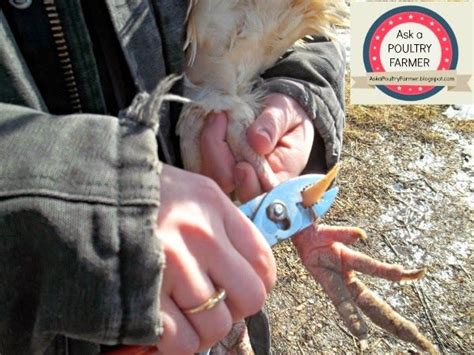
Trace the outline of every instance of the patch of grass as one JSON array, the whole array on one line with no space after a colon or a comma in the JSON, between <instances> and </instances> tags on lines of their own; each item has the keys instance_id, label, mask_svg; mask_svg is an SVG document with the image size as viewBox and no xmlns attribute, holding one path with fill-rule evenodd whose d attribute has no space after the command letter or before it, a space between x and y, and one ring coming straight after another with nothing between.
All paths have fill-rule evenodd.
<instances>
[{"instance_id":1,"label":"patch of grass","mask_svg":"<svg viewBox=\"0 0 474 355\"><path fill-rule=\"evenodd\" d=\"M417 137L422 143L435 144L449 144L444 136L439 133L433 131L427 130L421 130L417 136Z\"/></svg>"},{"instance_id":2,"label":"patch of grass","mask_svg":"<svg viewBox=\"0 0 474 355\"><path fill-rule=\"evenodd\" d=\"M453 128L453 130L459 133L465 133L470 134L474 133L474 120L465 120L461 121L452 121L448 124Z\"/></svg>"},{"instance_id":3,"label":"patch of grass","mask_svg":"<svg viewBox=\"0 0 474 355\"><path fill-rule=\"evenodd\" d=\"M381 138L380 134L371 132L369 131L363 131L359 129L356 129L346 128L344 132L344 138L347 142L352 141L356 141L365 143L369 144L372 142L380 140Z\"/></svg>"}]
</instances>

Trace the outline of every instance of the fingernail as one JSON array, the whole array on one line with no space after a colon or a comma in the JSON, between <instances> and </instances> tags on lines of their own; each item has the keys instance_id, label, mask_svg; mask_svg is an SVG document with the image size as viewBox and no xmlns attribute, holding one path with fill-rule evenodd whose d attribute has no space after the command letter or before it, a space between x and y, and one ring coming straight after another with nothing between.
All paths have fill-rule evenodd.
<instances>
[{"instance_id":1,"label":"fingernail","mask_svg":"<svg viewBox=\"0 0 474 355\"><path fill-rule=\"evenodd\" d=\"M243 169L237 168L236 171L236 184L237 186L241 186L245 183L246 177L246 171Z\"/></svg>"},{"instance_id":2,"label":"fingernail","mask_svg":"<svg viewBox=\"0 0 474 355\"><path fill-rule=\"evenodd\" d=\"M256 130L257 135L258 135L269 142L272 142L271 135L271 134L266 128L262 127L261 127Z\"/></svg>"}]
</instances>

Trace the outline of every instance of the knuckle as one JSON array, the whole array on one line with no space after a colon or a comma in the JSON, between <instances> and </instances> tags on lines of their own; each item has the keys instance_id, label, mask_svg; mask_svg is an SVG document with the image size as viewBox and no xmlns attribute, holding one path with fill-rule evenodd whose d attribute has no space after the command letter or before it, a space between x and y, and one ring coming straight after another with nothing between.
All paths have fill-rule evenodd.
<instances>
[{"instance_id":1,"label":"knuckle","mask_svg":"<svg viewBox=\"0 0 474 355\"><path fill-rule=\"evenodd\" d=\"M219 187L217 183L212 179L208 177L204 176L199 177L200 181L199 192L200 192L205 196L211 198L220 199L221 197L219 193Z\"/></svg>"},{"instance_id":2,"label":"knuckle","mask_svg":"<svg viewBox=\"0 0 474 355\"><path fill-rule=\"evenodd\" d=\"M251 263L259 276L267 287L271 288L275 282L276 278L276 267L274 258L272 253L263 248L255 253L251 262Z\"/></svg>"},{"instance_id":3,"label":"knuckle","mask_svg":"<svg viewBox=\"0 0 474 355\"><path fill-rule=\"evenodd\" d=\"M167 243L163 243L163 249L166 259L167 268L174 265L179 264L180 260L182 259L182 255L181 253L175 245Z\"/></svg>"},{"instance_id":4,"label":"knuckle","mask_svg":"<svg viewBox=\"0 0 474 355\"><path fill-rule=\"evenodd\" d=\"M163 247L163 251L165 255L167 268L164 270L175 268L181 264L184 257L183 252L183 246L181 242L177 242L175 241L181 238L173 234L174 235L169 235L165 238L160 238L162 242ZM174 240L175 242L171 242Z\"/></svg>"},{"instance_id":5,"label":"knuckle","mask_svg":"<svg viewBox=\"0 0 474 355\"><path fill-rule=\"evenodd\" d=\"M205 228L196 229L196 234L198 237L201 250L209 252L216 254L220 254L223 248L220 241L220 235L217 235L212 229L212 227L209 227L204 229ZM206 262L201 256L201 262ZM209 266L212 267L212 265Z\"/></svg>"},{"instance_id":6,"label":"knuckle","mask_svg":"<svg viewBox=\"0 0 474 355\"><path fill-rule=\"evenodd\" d=\"M223 203L225 195L222 192L218 184L211 178L207 176L201 175L195 175L195 183L193 189L195 200L199 203L194 205L195 206L212 205L209 207L215 207Z\"/></svg>"},{"instance_id":7,"label":"knuckle","mask_svg":"<svg viewBox=\"0 0 474 355\"><path fill-rule=\"evenodd\" d=\"M274 106L268 108L269 117L268 123L275 126L281 125L283 122L284 124L287 117L285 110L280 107Z\"/></svg>"},{"instance_id":8,"label":"knuckle","mask_svg":"<svg viewBox=\"0 0 474 355\"><path fill-rule=\"evenodd\" d=\"M218 184L214 180L209 177L201 175L197 177L197 184L195 187L196 199L202 204L210 204L214 207L219 206L223 201L225 196L222 192Z\"/></svg>"},{"instance_id":9,"label":"knuckle","mask_svg":"<svg viewBox=\"0 0 474 355\"><path fill-rule=\"evenodd\" d=\"M207 177L203 176L199 190L200 198L201 201L206 201L215 214L221 212L221 216L226 211L228 207L231 203L228 199L223 190L224 188L220 186L217 182Z\"/></svg>"}]
</instances>

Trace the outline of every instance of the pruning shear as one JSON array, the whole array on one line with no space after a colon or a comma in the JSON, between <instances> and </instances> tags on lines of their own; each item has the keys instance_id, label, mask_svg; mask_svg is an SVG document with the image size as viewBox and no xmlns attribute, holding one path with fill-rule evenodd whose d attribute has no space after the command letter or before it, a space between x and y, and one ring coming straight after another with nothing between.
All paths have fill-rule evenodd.
<instances>
[{"instance_id":1,"label":"pruning shear","mask_svg":"<svg viewBox=\"0 0 474 355\"><path fill-rule=\"evenodd\" d=\"M259 196L240 206L240 210L251 220L260 231L271 247L280 242L290 238L302 230L308 227L317 219L323 217L333 204L339 191L339 187L334 187L328 190L327 189L331 184L337 172L337 166L326 175L314 174L304 175L294 178L282 183L269 192Z\"/></svg>"},{"instance_id":2,"label":"pruning shear","mask_svg":"<svg viewBox=\"0 0 474 355\"><path fill-rule=\"evenodd\" d=\"M337 164L327 175L314 174L302 175L282 183L269 192L261 195L240 206L240 210L249 218L260 231L270 246L290 238L302 230L308 227L317 219L323 217L335 201L339 188L335 187L327 190L336 176L338 169ZM157 350L155 346L122 346L106 353L110 355L146 355L155 354ZM210 350L201 354L209 354Z\"/></svg>"}]
</instances>

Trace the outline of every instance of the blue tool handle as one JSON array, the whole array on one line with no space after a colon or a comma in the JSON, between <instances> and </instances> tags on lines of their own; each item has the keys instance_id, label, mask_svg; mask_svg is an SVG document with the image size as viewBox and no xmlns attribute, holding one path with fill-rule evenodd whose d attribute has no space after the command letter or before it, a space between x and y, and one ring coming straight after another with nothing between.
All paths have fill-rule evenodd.
<instances>
[{"instance_id":1,"label":"blue tool handle","mask_svg":"<svg viewBox=\"0 0 474 355\"><path fill-rule=\"evenodd\" d=\"M278 186L273 190L265 194L261 195L246 203L240 206L240 210L251 220L260 231L270 246L272 246L295 235L300 231L308 227L318 218L323 217L333 204L337 196L339 189L338 187L332 188L325 193L317 204L307 208L302 205L301 191L307 186L311 185L325 176L313 174L311 175L304 175L287 181ZM287 224L273 221L269 218L267 209L275 200L283 203L286 207L288 218Z\"/></svg>"}]
</instances>

